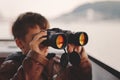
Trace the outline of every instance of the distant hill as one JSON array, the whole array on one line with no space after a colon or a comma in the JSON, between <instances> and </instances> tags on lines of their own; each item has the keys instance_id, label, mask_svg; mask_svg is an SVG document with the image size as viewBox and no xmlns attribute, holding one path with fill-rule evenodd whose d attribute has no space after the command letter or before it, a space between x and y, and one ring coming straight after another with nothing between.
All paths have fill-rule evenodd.
<instances>
[{"instance_id":1,"label":"distant hill","mask_svg":"<svg viewBox=\"0 0 120 80\"><path fill-rule=\"evenodd\" d=\"M92 21L107 20L113 20L118 19L116 20L120 19L120 1L103 1L101 2L89 3L82 5L81 5L72 11L72 12L64 14L54 19L53 21L58 21L62 22L60 21L69 22L73 21L86 20Z\"/></svg>"}]
</instances>

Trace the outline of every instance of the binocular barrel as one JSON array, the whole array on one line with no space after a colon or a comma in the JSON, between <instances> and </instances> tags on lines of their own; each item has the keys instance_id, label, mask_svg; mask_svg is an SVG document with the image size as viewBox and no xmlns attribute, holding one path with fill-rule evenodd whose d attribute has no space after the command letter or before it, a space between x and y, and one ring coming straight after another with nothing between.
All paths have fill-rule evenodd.
<instances>
[{"instance_id":1,"label":"binocular barrel","mask_svg":"<svg viewBox=\"0 0 120 80\"><path fill-rule=\"evenodd\" d=\"M88 37L87 33L83 32L75 32L77 33L72 34L74 33L69 34L68 37L68 43L71 43L78 46L82 46L86 45L88 41Z\"/></svg>"},{"instance_id":2,"label":"binocular barrel","mask_svg":"<svg viewBox=\"0 0 120 80\"><path fill-rule=\"evenodd\" d=\"M42 44L48 46L50 46L56 49L64 49L66 47L67 43L67 36L66 38L65 34L61 33L55 33L47 32L48 36L47 34L47 40L43 41Z\"/></svg>"},{"instance_id":3,"label":"binocular barrel","mask_svg":"<svg viewBox=\"0 0 120 80\"><path fill-rule=\"evenodd\" d=\"M47 32L47 40L43 41L43 43L41 44L45 45L50 46L56 49L64 49L67 45L68 43L73 44L78 46L82 46L86 45L88 41L88 37L87 33L83 32L79 32L73 33L71 31L63 30L56 28L58 29L49 29Z\"/></svg>"}]
</instances>

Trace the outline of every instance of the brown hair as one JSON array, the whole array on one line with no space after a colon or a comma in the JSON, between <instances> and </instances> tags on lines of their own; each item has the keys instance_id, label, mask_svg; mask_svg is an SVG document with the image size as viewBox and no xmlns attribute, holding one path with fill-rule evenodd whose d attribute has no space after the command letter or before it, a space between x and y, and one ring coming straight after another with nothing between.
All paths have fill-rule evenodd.
<instances>
[{"instance_id":1,"label":"brown hair","mask_svg":"<svg viewBox=\"0 0 120 80\"><path fill-rule=\"evenodd\" d=\"M49 23L47 19L43 16L37 13L29 12L25 13L24 13L20 15L14 23L12 27L12 33L14 37L15 38L24 39L26 34L28 33L28 29L31 28L32 28L36 25L37 25L41 28L39 29L45 29L45 30L49 28Z\"/></svg>"}]
</instances>

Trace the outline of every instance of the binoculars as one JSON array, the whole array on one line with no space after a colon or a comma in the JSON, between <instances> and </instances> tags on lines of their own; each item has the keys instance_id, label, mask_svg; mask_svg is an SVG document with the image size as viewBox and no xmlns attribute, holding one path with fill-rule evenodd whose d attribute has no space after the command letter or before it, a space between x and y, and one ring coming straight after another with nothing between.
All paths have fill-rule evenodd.
<instances>
[{"instance_id":1,"label":"binoculars","mask_svg":"<svg viewBox=\"0 0 120 80\"><path fill-rule=\"evenodd\" d=\"M88 36L86 32L77 32L75 33L68 30L64 30L57 28L51 28L53 29L48 29L47 32L47 40L43 41L42 44L48 46L50 46L56 49L64 49L67 45L67 44L71 43L69 44L73 44L77 46L83 46L87 44L88 40Z\"/></svg>"}]
</instances>

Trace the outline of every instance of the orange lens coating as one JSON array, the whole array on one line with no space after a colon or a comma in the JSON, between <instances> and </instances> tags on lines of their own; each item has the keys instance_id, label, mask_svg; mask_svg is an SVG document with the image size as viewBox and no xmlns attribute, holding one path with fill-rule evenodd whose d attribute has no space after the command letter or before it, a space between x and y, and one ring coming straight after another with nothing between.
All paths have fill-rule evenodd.
<instances>
[{"instance_id":1,"label":"orange lens coating","mask_svg":"<svg viewBox=\"0 0 120 80\"><path fill-rule=\"evenodd\" d=\"M86 34L82 33L79 38L79 42L82 46L83 45L85 44L85 35Z\"/></svg>"},{"instance_id":2,"label":"orange lens coating","mask_svg":"<svg viewBox=\"0 0 120 80\"><path fill-rule=\"evenodd\" d=\"M64 43L64 39L62 35L58 35L56 39L56 44L58 48L62 48L62 47Z\"/></svg>"}]
</instances>

